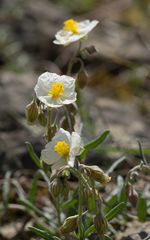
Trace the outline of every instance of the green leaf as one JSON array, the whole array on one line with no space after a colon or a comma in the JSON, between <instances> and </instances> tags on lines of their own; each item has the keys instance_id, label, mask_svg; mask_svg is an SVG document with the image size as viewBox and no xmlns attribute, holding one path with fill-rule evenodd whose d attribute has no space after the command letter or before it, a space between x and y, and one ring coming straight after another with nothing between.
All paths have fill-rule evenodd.
<instances>
[{"instance_id":1,"label":"green leaf","mask_svg":"<svg viewBox=\"0 0 150 240\"><path fill-rule=\"evenodd\" d=\"M122 202L117 205L112 209L105 215L106 218L109 222L111 220L123 211L126 205L124 202Z\"/></svg>"},{"instance_id":2,"label":"green leaf","mask_svg":"<svg viewBox=\"0 0 150 240\"><path fill-rule=\"evenodd\" d=\"M107 137L109 133L109 130L107 130L103 133L101 134L103 135L101 135L97 138L85 145L83 150L80 155L81 160L82 159L88 151L95 148L100 145L100 144L104 142L104 141Z\"/></svg>"},{"instance_id":3,"label":"green leaf","mask_svg":"<svg viewBox=\"0 0 150 240\"><path fill-rule=\"evenodd\" d=\"M78 201L76 200L78 199L72 199L66 202L62 205L61 204L61 208L66 210L67 209L74 207Z\"/></svg>"},{"instance_id":4,"label":"green leaf","mask_svg":"<svg viewBox=\"0 0 150 240\"><path fill-rule=\"evenodd\" d=\"M41 237L46 240L61 240L61 239L55 236L51 236L47 231L39 229L35 227L29 227L29 230L39 237Z\"/></svg>"},{"instance_id":5,"label":"green leaf","mask_svg":"<svg viewBox=\"0 0 150 240\"><path fill-rule=\"evenodd\" d=\"M40 160L34 151L32 146L31 143L27 142L26 143L27 149L30 157L31 159L35 164L38 168L41 168L41 165Z\"/></svg>"},{"instance_id":6,"label":"green leaf","mask_svg":"<svg viewBox=\"0 0 150 240\"><path fill-rule=\"evenodd\" d=\"M39 223L35 223L34 226L35 228L45 231L52 236L54 235L54 231L51 227L50 229L50 226L47 227Z\"/></svg>"},{"instance_id":7,"label":"green leaf","mask_svg":"<svg viewBox=\"0 0 150 240\"><path fill-rule=\"evenodd\" d=\"M93 225L91 225L85 232L84 237L85 235L85 238L89 237L90 235L96 232L95 226ZM104 240L112 240L112 238L108 237L110 236L104 235Z\"/></svg>"},{"instance_id":8,"label":"green leaf","mask_svg":"<svg viewBox=\"0 0 150 240\"><path fill-rule=\"evenodd\" d=\"M115 206L118 202L117 194L112 195L106 202L107 202L107 203L105 207L103 213L104 211L104 214L108 213L110 210L111 209Z\"/></svg>"},{"instance_id":9,"label":"green leaf","mask_svg":"<svg viewBox=\"0 0 150 240\"><path fill-rule=\"evenodd\" d=\"M95 226L93 225L91 225L85 232L84 234L85 238L89 237L89 236L95 232L96 232Z\"/></svg>"},{"instance_id":10,"label":"green leaf","mask_svg":"<svg viewBox=\"0 0 150 240\"><path fill-rule=\"evenodd\" d=\"M139 221L144 222L146 220L147 212L147 204L146 200L142 195L140 198L139 196L139 200L138 198L136 209L137 209L137 213Z\"/></svg>"},{"instance_id":11,"label":"green leaf","mask_svg":"<svg viewBox=\"0 0 150 240\"><path fill-rule=\"evenodd\" d=\"M107 136L108 136L109 132L107 129L101 136L94 140L90 142L84 146L85 150L88 150L96 148L96 147L102 143L103 143Z\"/></svg>"}]
</instances>

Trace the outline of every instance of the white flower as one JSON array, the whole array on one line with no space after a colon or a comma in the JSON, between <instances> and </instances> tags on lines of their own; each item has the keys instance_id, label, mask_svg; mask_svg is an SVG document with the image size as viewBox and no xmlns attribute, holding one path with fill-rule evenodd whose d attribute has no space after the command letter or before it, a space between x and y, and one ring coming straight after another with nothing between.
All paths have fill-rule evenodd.
<instances>
[{"instance_id":1,"label":"white flower","mask_svg":"<svg viewBox=\"0 0 150 240\"><path fill-rule=\"evenodd\" d=\"M79 155L83 147L83 144L81 138L78 133L74 132L73 131L71 135L68 131L63 130L65 129L60 128L58 132L56 134L52 139L51 142L47 143L44 150L42 150L41 155L41 160L49 165L53 166L52 167L52 170L57 169L66 165L73 167L74 165L75 156Z\"/></svg>"},{"instance_id":2,"label":"white flower","mask_svg":"<svg viewBox=\"0 0 150 240\"><path fill-rule=\"evenodd\" d=\"M71 77L64 75L61 76L54 73L46 72L39 76L38 81L34 89L36 93L37 98L48 107L60 107L63 105L72 103L76 101L75 83L75 79Z\"/></svg>"},{"instance_id":3,"label":"white flower","mask_svg":"<svg viewBox=\"0 0 150 240\"><path fill-rule=\"evenodd\" d=\"M83 38L97 25L99 21L95 20L92 21L86 20L79 22L74 21L73 19L70 19L64 22L64 26L62 30L58 31L55 36L56 38L56 40L52 41L56 44L61 45L67 45L71 43L79 40Z\"/></svg>"}]
</instances>

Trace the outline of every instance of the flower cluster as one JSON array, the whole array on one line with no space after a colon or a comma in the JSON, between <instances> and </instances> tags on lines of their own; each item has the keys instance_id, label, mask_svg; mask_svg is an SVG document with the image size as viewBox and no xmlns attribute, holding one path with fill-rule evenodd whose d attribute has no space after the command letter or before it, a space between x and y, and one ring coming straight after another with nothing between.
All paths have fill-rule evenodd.
<instances>
[{"instance_id":1,"label":"flower cluster","mask_svg":"<svg viewBox=\"0 0 150 240\"><path fill-rule=\"evenodd\" d=\"M31 103L26 106L26 116L29 124L39 124L45 128L44 140L47 142L44 148L41 152L40 161L39 161L38 157L34 158L37 154L32 154L35 162L46 178L50 176L49 188L52 200L56 209L58 217L58 224L56 224L57 233L65 236L67 240L67 235L77 230L78 239L84 239L82 220L89 210L89 217L92 213L94 228L99 236L103 237L107 230L108 226L106 217L103 214L102 207L102 199L98 190L96 187L96 182L103 186L105 186L111 179L102 169L97 166L88 166L83 164L83 160L88 151L102 142L110 131L105 131L101 136L90 143L84 145L80 135L82 124L78 108L80 105L78 100L78 107L76 103L77 97L77 92L79 93L80 89L84 88L88 81L88 76L84 69L83 55L93 54L95 52L95 48L91 46L81 50L81 40L85 39L89 32L98 24L97 20L90 21L88 20L78 22L72 19L70 19L66 21L65 20L63 29L56 33L54 43L56 44L65 46L73 42L78 41L80 47L77 51L76 55L70 60L67 72L71 73L72 68L74 63L78 60L81 66L76 78L66 75L59 75L55 73L45 72L40 75L34 89L34 97ZM71 191L73 190L70 184L70 179L72 176L76 178L78 183L77 190L71 197L78 197L78 205L79 207L76 215L67 217L62 225L60 207L60 200L63 200L71 196ZM89 204L92 199L93 208L91 213L90 212ZM89 209L85 212L83 212L83 205L85 205L85 209Z\"/></svg>"},{"instance_id":2,"label":"flower cluster","mask_svg":"<svg viewBox=\"0 0 150 240\"><path fill-rule=\"evenodd\" d=\"M55 73L45 72L39 76L37 83L34 89L37 98L41 104L43 104L44 108L50 109L55 108L59 108L65 105L72 104L76 101L77 94L75 90L75 84L76 80L70 76L64 75L61 76ZM51 166L52 170L57 169L65 165L74 166L74 161L76 156L80 154L80 153L83 148L83 144L80 135L76 132L71 133L67 131L62 128L60 128L55 134L47 144L41 153L41 161ZM90 21L88 20L78 22L72 19L70 19L66 21L65 20L63 29L56 33L54 43L57 44L67 45L71 43L82 39L98 24L97 20ZM27 116L29 115L30 122L33 123L38 116L38 107L34 99L33 103L27 109ZM44 117L44 114L40 115L40 119L41 121L41 116ZM45 125L45 120L43 117L44 123ZM41 114L41 109L39 113Z\"/></svg>"}]
</instances>

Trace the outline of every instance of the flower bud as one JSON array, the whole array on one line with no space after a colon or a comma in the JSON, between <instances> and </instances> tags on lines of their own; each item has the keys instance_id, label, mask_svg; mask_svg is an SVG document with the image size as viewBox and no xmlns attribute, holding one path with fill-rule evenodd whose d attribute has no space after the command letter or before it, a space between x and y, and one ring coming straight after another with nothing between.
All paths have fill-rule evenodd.
<instances>
[{"instance_id":1,"label":"flower bud","mask_svg":"<svg viewBox=\"0 0 150 240\"><path fill-rule=\"evenodd\" d=\"M85 59L89 57L89 55L95 54L93 53L97 52L95 48L96 47L92 45L92 46L87 47L81 50L83 51L80 51L80 54L84 60Z\"/></svg>"},{"instance_id":2,"label":"flower bud","mask_svg":"<svg viewBox=\"0 0 150 240\"><path fill-rule=\"evenodd\" d=\"M129 200L133 207L134 206L135 207L137 203L138 198L138 194L134 188L133 185L132 186L129 182L128 185L126 187L126 192Z\"/></svg>"},{"instance_id":3,"label":"flower bud","mask_svg":"<svg viewBox=\"0 0 150 240\"><path fill-rule=\"evenodd\" d=\"M84 68L83 70L82 68L78 74L76 82L77 82L77 86L82 89L87 85L88 77L85 71L84 72Z\"/></svg>"},{"instance_id":4,"label":"flower bud","mask_svg":"<svg viewBox=\"0 0 150 240\"><path fill-rule=\"evenodd\" d=\"M94 223L97 233L102 236L106 233L108 228L108 224L106 219L104 215L100 212L100 213L97 214L94 218Z\"/></svg>"},{"instance_id":5,"label":"flower bud","mask_svg":"<svg viewBox=\"0 0 150 240\"><path fill-rule=\"evenodd\" d=\"M47 123L47 119L43 111L41 110L38 115L38 120L41 126L45 127Z\"/></svg>"},{"instance_id":6,"label":"flower bud","mask_svg":"<svg viewBox=\"0 0 150 240\"><path fill-rule=\"evenodd\" d=\"M90 190L85 187L82 189L82 194L83 202L86 203L87 203L89 198L91 197L91 193Z\"/></svg>"},{"instance_id":7,"label":"flower bud","mask_svg":"<svg viewBox=\"0 0 150 240\"><path fill-rule=\"evenodd\" d=\"M32 100L31 103L26 106L25 112L26 118L28 122L28 124L32 124L37 120L38 116L38 106L36 100Z\"/></svg>"},{"instance_id":8,"label":"flower bud","mask_svg":"<svg viewBox=\"0 0 150 240\"><path fill-rule=\"evenodd\" d=\"M78 215L74 215L74 216L69 217L66 219L65 220L63 224L60 228L61 235L62 234L66 234L72 232L76 230L77 226Z\"/></svg>"},{"instance_id":9,"label":"flower bud","mask_svg":"<svg viewBox=\"0 0 150 240\"><path fill-rule=\"evenodd\" d=\"M90 55L96 52L97 52L95 46L91 45L92 46L86 47L86 49L87 51Z\"/></svg>"},{"instance_id":10,"label":"flower bud","mask_svg":"<svg viewBox=\"0 0 150 240\"><path fill-rule=\"evenodd\" d=\"M59 195L60 191L60 187L57 179L55 179L51 182L50 186L50 190L55 197L57 197Z\"/></svg>"},{"instance_id":11,"label":"flower bud","mask_svg":"<svg viewBox=\"0 0 150 240\"><path fill-rule=\"evenodd\" d=\"M64 198L67 198L69 193L69 185L67 181L65 181L63 182L63 186L61 192L61 193Z\"/></svg>"},{"instance_id":12,"label":"flower bud","mask_svg":"<svg viewBox=\"0 0 150 240\"><path fill-rule=\"evenodd\" d=\"M81 169L84 169L84 173L86 170L87 175L91 177L94 180L99 182L103 185L105 186L111 179L111 177L110 177L106 174L105 174L103 170L97 166L88 166L81 164L80 165Z\"/></svg>"}]
</instances>

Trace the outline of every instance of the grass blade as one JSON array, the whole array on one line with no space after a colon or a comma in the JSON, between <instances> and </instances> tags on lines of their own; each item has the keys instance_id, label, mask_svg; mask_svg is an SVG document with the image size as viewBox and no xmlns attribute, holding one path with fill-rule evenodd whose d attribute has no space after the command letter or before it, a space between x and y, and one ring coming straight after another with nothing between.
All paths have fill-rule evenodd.
<instances>
[{"instance_id":1,"label":"grass blade","mask_svg":"<svg viewBox=\"0 0 150 240\"><path fill-rule=\"evenodd\" d=\"M10 182L11 172L9 171L7 171L4 178L2 189L2 193L3 203L6 208L7 208L8 204L8 201L10 189Z\"/></svg>"}]
</instances>

